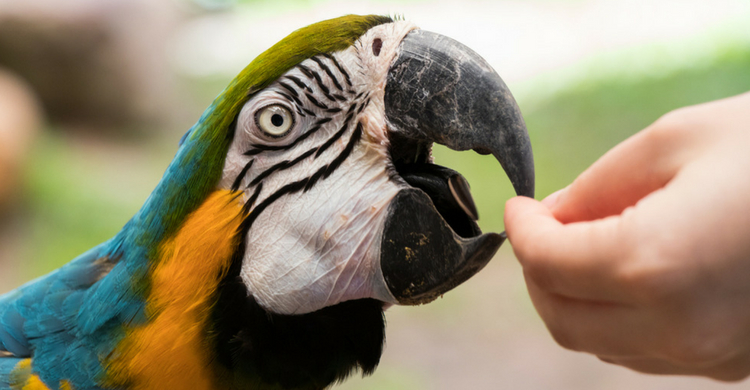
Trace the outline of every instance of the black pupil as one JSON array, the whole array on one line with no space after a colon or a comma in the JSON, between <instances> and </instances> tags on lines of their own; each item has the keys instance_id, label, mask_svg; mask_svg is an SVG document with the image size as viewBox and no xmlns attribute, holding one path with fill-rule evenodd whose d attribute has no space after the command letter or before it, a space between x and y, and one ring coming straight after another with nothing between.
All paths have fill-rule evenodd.
<instances>
[{"instance_id":1,"label":"black pupil","mask_svg":"<svg viewBox=\"0 0 750 390\"><path fill-rule=\"evenodd\" d=\"M279 127L284 123L284 117L278 114L274 114L271 118L271 122L274 126Z\"/></svg>"}]
</instances>

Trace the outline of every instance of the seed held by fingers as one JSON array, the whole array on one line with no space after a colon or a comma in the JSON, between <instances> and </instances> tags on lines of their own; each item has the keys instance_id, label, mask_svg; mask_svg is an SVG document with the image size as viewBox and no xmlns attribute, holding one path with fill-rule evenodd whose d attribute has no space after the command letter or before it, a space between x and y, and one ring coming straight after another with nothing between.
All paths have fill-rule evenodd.
<instances>
[{"instance_id":1,"label":"seed held by fingers","mask_svg":"<svg viewBox=\"0 0 750 390\"><path fill-rule=\"evenodd\" d=\"M472 196L470 192L470 187L468 182L461 174L457 174L450 177L448 182L451 193L458 204L466 214L474 220L479 220L478 212Z\"/></svg>"}]
</instances>

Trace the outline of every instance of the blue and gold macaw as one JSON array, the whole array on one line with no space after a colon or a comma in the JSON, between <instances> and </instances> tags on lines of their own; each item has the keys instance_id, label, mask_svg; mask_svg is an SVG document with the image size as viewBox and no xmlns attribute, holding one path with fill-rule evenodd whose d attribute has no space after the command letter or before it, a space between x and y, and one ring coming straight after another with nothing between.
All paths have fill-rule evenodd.
<instances>
[{"instance_id":1,"label":"blue and gold macaw","mask_svg":"<svg viewBox=\"0 0 750 390\"><path fill-rule=\"evenodd\" d=\"M49 274L0 297L0 389L278 389L321 389L357 370L369 375L379 363L384 341L384 309L393 304L422 304L432 300L471 277L487 263L504 240L504 234L481 233L476 223L477 213L465 180L459 173L432 163L431 146L434 141L457 150L471 150L496 156L519 194L533 196L534 176L530 144L519 109L502 80L480 56L458 42L388 17L350 15L301 28L256 58L215 100L183 138L173 162L143 207L116 236Z\"/></svg>"}]
</instances>

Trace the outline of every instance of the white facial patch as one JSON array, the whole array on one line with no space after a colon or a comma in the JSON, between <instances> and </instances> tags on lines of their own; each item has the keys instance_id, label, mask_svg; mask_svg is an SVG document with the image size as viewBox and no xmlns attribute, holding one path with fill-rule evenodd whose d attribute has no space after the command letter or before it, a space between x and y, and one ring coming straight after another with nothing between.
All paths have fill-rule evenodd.
<instances>
[{"instance_id":1,"label":"white facial patch","mask_svg":"<svg viewBox=\"0 0 750 390\"><path fill-rule=\"evenodd\" d=\"M228 154L220 187L244 191L242 199L250 211L245 254L240 275L250 294L267 310L281 314L303 314L352 299L373 298L390 303L396 303L387 288L380 269L380 244L390 202L404 185L389 179L390 161L383 99L387 74L401 40L415 27L407 22L400 21L374 27L346 50L305 60L247 102L239 114L235 136ZM287 117L272 117L276 113L292 112L294 126L280 137L259 127L258 121L262 119L261 125L286 123Z\"/></svg>"},{"instance_id":2,"label":"white facial patch","mask_svg":"<svg viewBox=\"0 0 750 390\"><path fill-rule=\"evenodd\" d=\"M380 277L379 247L388 204L398 191L397 186L389 180L383 168L372 164L377 156L360 149L351 162L340 168L330 177L307 192L288 195L271 204L255 222L247 237L247 255L240 275L259 304L277 313L298 314L314 311L347 300L362 298L374 298L386 301L392 300Z\"/></svg>"}]
</instances>

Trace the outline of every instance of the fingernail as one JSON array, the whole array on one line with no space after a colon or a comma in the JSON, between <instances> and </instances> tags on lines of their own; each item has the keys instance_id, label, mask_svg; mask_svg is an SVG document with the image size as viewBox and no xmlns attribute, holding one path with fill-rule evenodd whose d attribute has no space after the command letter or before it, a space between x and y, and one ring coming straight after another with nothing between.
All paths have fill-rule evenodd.
<instances>
[{"instance_id":1,"label":"fingernail","mask_svg":"<svg viewBox=\"0 0 750 390\"><path fill-rule=\"evenodd\" d=\"M542 200L542 204L543 204L548 208L550 209L554 207L557 203L560 196L562 192L564 192L566 188L563 188L551 194Z\"/></svg>"}]
</instances>

